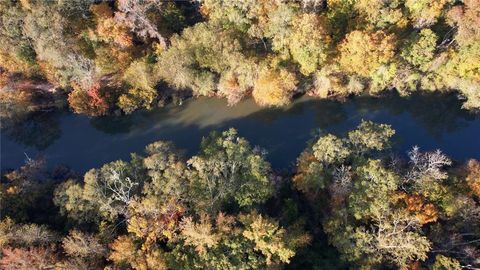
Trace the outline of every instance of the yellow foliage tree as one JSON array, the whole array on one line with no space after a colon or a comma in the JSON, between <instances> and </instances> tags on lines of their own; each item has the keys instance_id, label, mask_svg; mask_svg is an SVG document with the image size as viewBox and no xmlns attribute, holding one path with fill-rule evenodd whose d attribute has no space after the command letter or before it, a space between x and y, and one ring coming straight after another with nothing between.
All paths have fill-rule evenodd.
<instances>
[{"instance_id":1,"label":"yellow foliage tree","mask_svg":"<svg viewBox=\"0 0 480 270\"><path fill-rule=\"evenodd\" d=\"M405 27L409 20L402 14L402 1L398 0L387 1L379 0L359 0L357 1L353 1L355 9L361 14L360 20L364 20L368 22L372 28L378 27L382 28L393 25L399 27Z\"/></svg>"},{"instance_id":2,"label":"yellow foliage tree","mask_svg":"<svg viewBox=\"0 0 480 270\"><path fill-rule=\"evenodd\" d=\"M296 87L297 81L294 74L282 69L278 70L268 69L263 69L260 73L255 83L254 89L252 94L254 98L257 103L263 106L280 106L285 105L289 103L294 91Z\"/></svg>"},{"instance_id":3,"label":"yellow foliage tree","mask_svg":"<svg viewBox=\"0 0 480 270\"><path fill-rule=\"evenodd\" d=\"M344 40L340 43L339 48L340 56L338 60L341 67L346 71L352 73L356 73L363 76L368 76L377 70L381 65L386 64L393 58L395 47L395 39L393 35L389 35L382 31L372 32L374 33L356 30L349 33Z\"/></svg>"},{"instance_id":4,"label":"yellow foliage tree","mask_svg":"<svg viewBox=\"0 0 480 270\"><path fill-rule=\"evenodd\" d=\"M299 236L299 238L287 240L287 232L283 227L279 226L278 222L270 218L261 215L255 212L248 214L240 215L239 219L246 227L242 234L247 239L254 243L254 249L262 253L266 258L266 264L270 265L276 261L279 261L285 263L289 263L291 258L295 255L295 251L294 247L297 245L302 245L307 243L311 240L308 235Z\"/></svg>"},{"instance_id":5,"label":"yellow foliage tree","mask_svg":"<svg viewBox=\"0 0 480 270\"><path fill-rule=\"evenodd\" d=\"M126 236L119 236L111 245L111 249L112 251L108 259L112 261L117 265L121 267L124 266L131 266L131 268L138 270L147 270L151 269L162 270L166 270L167 268L166 263L159 248L145 249L139 248L132 237Z\"/></svg>"}]
</instances>

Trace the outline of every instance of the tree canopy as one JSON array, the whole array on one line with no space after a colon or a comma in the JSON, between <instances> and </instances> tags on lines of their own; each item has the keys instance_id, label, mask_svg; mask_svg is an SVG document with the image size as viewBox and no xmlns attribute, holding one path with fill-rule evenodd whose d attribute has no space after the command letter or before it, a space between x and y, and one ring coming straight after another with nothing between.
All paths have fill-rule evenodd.
<instances>
[{"instance_id":1,"label":"tree canopy","mask_svg":"<svg viewBox=\"0 0 480 270\"><path fill-rule=\"evenodd\" d=\"M480 107L479 85L479 22L480 6L476 0L454 1L441 0L431 1L377 1L357 0L313 1L309 0L289 1L223 1L213 0L185 2L152 0L144 1L119 0L90 2L86 1L17 1L8 0L2 3L0 43L0 67L7 80L18 80L18 75L27 80L38 78L49 81L56 90L44 93L50 95L59 89L69 94L68 102L74 112L95 116L121 112L129 114L139 109L147 109L191 96L223 97L232 105L251 95L260 106L283 106L289 104L294 96L305 94L322 98L340 98L352 95L379 95L388 90L397 90L403 95L418 91L458 92L463 99L465 108L475 110ZM34 100L17 100L14 95L4 95L11 103L34 102Z\"/></svg>"},{"instance_id":2,"label":"tree canopy","mask_svg":"<svg viewBox=\"0 0 480 270\"><path fill-rule=\"evenodd\" d=\"M49 171L42 160L29 160L22 168L4 173L0 187L2 217L0 221L0 268L5 269L40 269L45 268L76 269L288 269L302 267L315 268L412 269L459 269L478 266L480 230L479 217L480 163L472 159L465 164L455 163L439 150L423 152L416 145L405 156L393 155L390 148L395 131L388 125L362 120L357 128L343 134L321 134L313 139L299 157L295 170L273 170L267 159L267 151L250 143L233 129L212 133L202 140L198 153L188 158L170 142L158 141L147 145L143 154L132 154L130 161L118 160L87 171L83 177L65 168Z\"/></svg>"}]
</instances>

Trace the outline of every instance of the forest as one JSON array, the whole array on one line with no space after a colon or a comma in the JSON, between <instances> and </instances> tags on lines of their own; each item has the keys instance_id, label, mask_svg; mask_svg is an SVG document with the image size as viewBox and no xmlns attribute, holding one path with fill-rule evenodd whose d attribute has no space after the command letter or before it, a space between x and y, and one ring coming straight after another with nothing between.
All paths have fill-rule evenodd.
<instances>
[{"instance_id":1,"label":"forest","mask_svg":"<svg viewBox=\"0 0 480 270\"><path fill-rule=\"evenodd\" d=\"M17 168L0 167L0 270L59 270L163 270L333 269L470 270L480 269L480 161L478 156L458 160L439 150L425 150L413 144L406 153L393 147L400 141L392 124L367 119L345 132L313 132L291 167L272 167L270 149L250 142L236 127L217 129L204 137L194 154L169 141L156 139L126 158L113 157L103 165L81 172L63 164L51 164L43 155L25 156L25 164ZM430 113L426 118L421 100L412 109L420 121L433 122L432 129L445 130L432 119L445 117L458 130L463 124L455 117L474 118L480 107L480 0L61 0L0 0L0 126L3 134L13 125L15 135L43 151L61 136L60 120L51 120L51 112L80 114L108 133L110 119L136 121L135 114L206 98L220 98L233 108L247 99L265 109L284 109L302 97L342 102L366 97L383 98L392 93L406 99L431 99ZM348 109L334 119L328 113L337 102L317 109L324 115L318 122L330 124L350 117ZM452 94L463 108L450 101L441 103L431 93ZM402 112L402 105L384 102L384 106ZM41 125L28 120L40 114L45 120ZM14 154L2 152L2 163Z\"/></svg>"},{"instance_id":2,"label":"forest","mask_svg":"<svg viewBox=\"0 0 480 270\"><path fill-rule=\"evenodd\" d=\"M253 97L260 106L284 106L300 95L341 100L356 95L380 96L386 92L395 91L405 96L418 91L455 92L468 110L480 109L480 2L476 0L261 0L230 1L218 0L168 1L158 0L131 0L99 1L77 0L5 0L0 3L0 105L3 122L21 119L33 111L69 107L76 113L97 116L112 114L128 114L140 109L149 109L171 103L181 103L183 99L196 96L223 97L232 105L247 97Z\"/></svg>"},{"instance_id":3,"label":"forest","mask_svg":"<svg viewBox=\"0 0 480 270\"><path fill-rule=\"evenodd\" d=\"M1 183L0 266L4 270L23 269L418 269L448 270L453 269L478 269L480 262L480 162L473 159L465 163L454 162L439 150L424 152L414 145L405 156L390 150L395 130L389 125L363 120L357 128L341 136L323 134L313 138L298 158L295 170L273 170L267 158L268 151L258 146L253 146L234 129L213 133L203 138L197 155L187 157L169 141L156 141L146 146L143 153L132 153L130 160L117 160L92 169L82 176L63 166L47 171L43 159L28 159L23 167L3 174Z\"/></svg>"}]
</instances>

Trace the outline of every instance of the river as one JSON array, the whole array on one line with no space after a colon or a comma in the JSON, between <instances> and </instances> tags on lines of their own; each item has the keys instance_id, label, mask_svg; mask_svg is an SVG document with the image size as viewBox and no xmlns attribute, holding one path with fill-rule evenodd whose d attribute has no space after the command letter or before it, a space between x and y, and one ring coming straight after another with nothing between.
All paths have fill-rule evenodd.
<instances>
[{"instance_id":1,"label":"river","mask_svg":"<svg viewBox=\"0 0 480 270\"><path fill-rule=\"evenodd\" d=\"M44 156L50 166L64 164L79 172L84 172L89 169L117 159L128 159L130 152L141 153L146 145L157 140L170 140L190 155L197 151L201 138L213 130L223 130L233 126L238 129L240 136L245 137L254 145L258 145L268 149L268 159L275 168L288 168L294 165L296 158L306 146L307 141L320 132L328 132L342 134L358 125L362 119L391 124L396 131L394 142L394 149L405 154L413 145L417 145L423 150L431 150L439 148L454 159L480 158L480 116L461 109L461 103L455 95L423 94L404 98L393 96L381 98L356 97L345 102L318 100L306 97L299 98L289 106L282 108L260 108L251 100L245 100L232 107L227 106L225 100L210 98L201 98L189 100L179 107L171 105L148 112L144 111L137 112L129 116L113 116L97 118L91 118L66 112L39 113L31 117L26 121L1 131L1 169L14 168L23 165L26 157Z\"/></svg>"}]
</instances>

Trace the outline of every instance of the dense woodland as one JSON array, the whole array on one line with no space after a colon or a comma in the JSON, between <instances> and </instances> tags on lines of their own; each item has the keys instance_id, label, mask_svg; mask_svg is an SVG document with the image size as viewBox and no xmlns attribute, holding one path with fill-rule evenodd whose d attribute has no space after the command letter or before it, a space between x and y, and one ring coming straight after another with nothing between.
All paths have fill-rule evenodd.
<instances>
[{"instance_id":1,"label":"dense woodland","mask_svg":"<svg viewBox=\"0 0 480 270\"><path fill-rule=\"evenodd\" d=\"M190 157L170 142L158 141L147 145L143 153L132 153L130 160L117 160L81 174L61 165L54 168L43 159L26 157L26 164L20 168L2 171L0 186L0 269L73 269L156 269L406 269L455 270L480 268L480 160L454 161L440 151L425 152L414 145L408 153L396 153L391 150L395 130L388 125L363 120L357 128L344 134L319 134L310 140L292 168L273 169L268 160L268 149L252 145L234 129L211 133L202 140L198 153ZM244 0L240 1L204 0L191 1L135 0L92 1L82 0L0 0L0 117L3 125L24 120L35 111L66 109L93 117L114 114L129 114L198 96L222 97L231 105L251 96L260 106L285 106L301 95L341 100L356 95L380 96L390 90L406 96L416 92L435 91L456 93L466 109L474 111L480 109L480 0Z\"/></svg>"},{"instance_id":2,"label":"dense woodland","mask_svg":"<svg viewBox=\"0 0 480 270\"><path fill-rule=\"evenodd\" d=\"M268 0L224 1L220 0L176 1L150 0L135 1L131 0L100 1L86 0L3 0L0 4L0 92L2 119L20 118L33 111L69 106L74 112L95 116L117 113L131 113L138 109L147 109L192 96L210 96L225 97L231 105L250 95L262 106L281 106L289 103L294 97L305 94L321 98L341 99L354 95L380 95L386 91L398 91L402 96L417 91L455 92L464 102L464 107L473 110L480 109L480 1L476 0Z\"/></svg>"},{"instance_id":3,"label":"dense woodland","mask_svg":"<svg viewBox=\"0 0 480 270\"><path fill-rule=\"evenodd\" d=\"M203 139L198 154L188 158L170 142L158 141L146 146L144 152L132 154L130 160L117 160L87 171L83 177L61 166L47 171L43 160L28 159L24 167L4 173L1 185L0 268L7 270L20 269L413 269L449 270L454 269L478 269L480 262L480 162L472 159L464 164L455 163L440 151L424 152L415 146L406 155L389 151L395 131L388 125L363 120L358 127L341 137L331 134L322 134L312 139L299 157L295 170L272 170L266 149L251 145L233 129L212 133Z\"/></svg>"}]
</instances>

